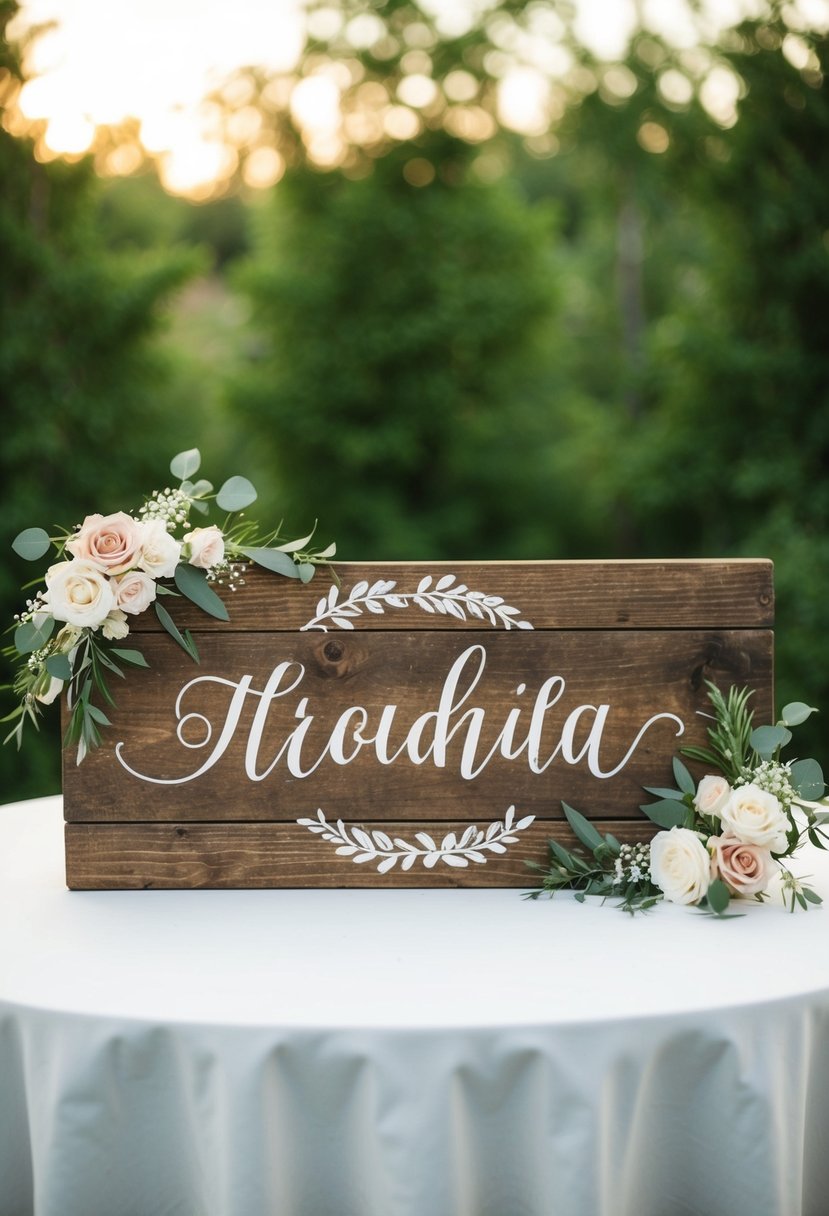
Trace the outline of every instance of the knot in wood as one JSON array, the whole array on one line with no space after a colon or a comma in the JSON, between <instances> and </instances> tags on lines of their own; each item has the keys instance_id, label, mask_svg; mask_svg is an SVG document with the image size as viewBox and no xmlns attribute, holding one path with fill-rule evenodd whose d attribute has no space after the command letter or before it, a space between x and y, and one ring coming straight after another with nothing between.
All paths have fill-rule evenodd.
<instances>
[{"instance_id":1,"label":"knot in wood","mask_svg":"<svg viewBox=\"0 0 829 1216\"><path fill-rule=\"evenodd\" d=\"M337 662L341 660L344 654L344 646L336 641L332 640L327 642L323 648L323 654L325 658L332 662Z\"/></svg>"}]
</instances>

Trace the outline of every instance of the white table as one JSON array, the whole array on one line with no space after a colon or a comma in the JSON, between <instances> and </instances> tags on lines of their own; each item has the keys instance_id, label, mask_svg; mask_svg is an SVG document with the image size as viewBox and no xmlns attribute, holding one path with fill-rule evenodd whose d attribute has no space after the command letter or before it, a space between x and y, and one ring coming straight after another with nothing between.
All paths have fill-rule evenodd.
<instances>
[{"instance_id":1,"label":"white table","mask_svg":"<svg viewBox=\"0 0 829 1216\"><path fill-rule=\"evenodd\" d=\"M329 891L72 893L64 888L60 799L0 806L0 1216L721 1216L825 1216L829 1208L829 911L792 916L780 908L748 906L745 918L719 924L675 906L632 920L608 906L579 906L567 895L533 903L513 891ZM807 860L822 892L829 896L829 864L822 853Z\"/></svg>"}]
</instances>

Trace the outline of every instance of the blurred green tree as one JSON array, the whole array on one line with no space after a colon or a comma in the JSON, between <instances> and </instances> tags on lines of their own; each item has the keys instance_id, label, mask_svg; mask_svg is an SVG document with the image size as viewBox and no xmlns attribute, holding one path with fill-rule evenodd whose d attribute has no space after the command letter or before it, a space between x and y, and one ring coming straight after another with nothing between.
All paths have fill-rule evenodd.
<instances>
[{"instance_id":1,"label":"blurred green tree","mask_svg":"<svg viewBox=\"0 0 829 1216\"><path fill-rule=\"evenodd\" d=\"M94 182L89 165L40 164L29 140L14 138L0 125L0 402L3 431L0 464L6 544L25 526L71 525L89 511L127 509L163 475L169 455L193 442L192 423L166 413L164 401L165 366L153 343L159 322L159 304L186 279L197 263L190 252L166 253L150 258L111 254L101 247L95 226L96 206ZM59 788L59 746L56 728L47 728L41 740L31 739L19 755L11 746L0 749L0 777L6 798L42 793ZM34 569L10 554L0 569L0 608L8 622L21 605L20 585L32 579ZM17 7L13 0L0 0L0 67L7 96L20 80L19 56L4 32Z\"/></svg>"},{"instance_id":2,"label":"blurred green tree","mask_svg":"<svg viewBox=\"0 0 829 1216\"><path fill-rule=\"evenodd\" d=\"M560 489L547 483L543 453L554 440L548 405L554 391L556 286L546 254L552 240L553 220L549 207L531 208L508 184L483 185L468 178L468 146L442 134L390 152L361 180L299 169L287 177L259 217L254 253L241 279L251 296L262 349L236 393L240 417L271 455L292 521L307 515L312 497L325 535L335 534L347 555L357 558L484 556L555 553L563 524L555 518Z\"/></svg>"}]
</instances>

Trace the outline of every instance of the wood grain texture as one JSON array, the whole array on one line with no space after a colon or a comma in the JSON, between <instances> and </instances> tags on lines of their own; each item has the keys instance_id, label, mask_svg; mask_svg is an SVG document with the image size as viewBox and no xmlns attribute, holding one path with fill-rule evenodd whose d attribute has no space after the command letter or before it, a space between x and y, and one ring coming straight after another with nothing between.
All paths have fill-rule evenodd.
<instances>
[{"instance_id":1,"label":"wood grain texture","mask_svg":"<svg viewBox=\"0 0 829 1216\"><path fill-rule=\"evenodd\" d=\"M164 601L181 627L193 630L202 660L195 667L148 612L130 622L150 669L132 670L118 689L103 743L77 767L70 752L64 754L67 877L71 888L338 886L530 886L524 859L545 860L547 836L573 843L560 806L564 800L623 840L648 839L655 829L641 814L642 786L672 786L671 758L681 746L705 743L706 681L751 686L759 721L773 716L772 563L761 560L712 561L338 564L341 587L334 596L328 571L307 586L256 570L228 601L231 621L220 624L178 598ZM372 860L359 864L297 820L313 820L410 839L419 832L442 838L501 821L513 805L517 815L537 817L505 854L462 868L443 861L380 873Z\"/></svg>"},{"instance_id":2,"label":"wood grain texture","mask_svg":"<svg viewBox=\"0 0 829 1216\"><path fill-rule=\"evenodd\" d=\"M537 629L766 628L774 624L773 563L764 559L699 560L657 561L581 561L493 563L337 563L333 568L341 582L340 598L345 598L360 581L372 584L382 578L395 581L398 593L413 593L426 575L438 579L452 573L471 590L501 597ZM322 568L308 586L253 567L245 574L246 586L235 593L217 587L228 607L230 620L227 624L209 618L186 602L166 597L164 603L181 627L200 630L269 632L299 630L315 617L319 601L332 587L331 573ZM354 624L361 630L491 629L491 624L466 613L466 620L424 610L413 604L405 608L389 608L381 614L364 610ZM133 632L157 632L161 629L152 611L131 622Z\"/></svg>"},{"instance_id":3,"label":"wood grain texture","mask_svg":"<svg viewBox=\"0 0 829 1216\"><path fill-rule=\"evenodd\" d=\"M525 862L548 863L547 841L551 836L570 848L575 842L567 824L534 823L524 830L506 854L461 869L439 863L431 870L419 863L405 874L398 867L383 875L370 863L356 866L350 858L334 856L333 846L293 824L206 823L106 825L102 824L66 824L66 885L77 890L114 889L373 887L514 887L528 889L538 885L538 877ZM643 817L635 822L602 821L598 826L624 842L648 841L657 829ZM412 839L411 823L362 823L363 828L381 827L388 833ZM466 823L425 823L418 830L430 831L438 838L451 829L461 834Z\"/></svg>"},{"instance_id":4,"label":"wood grain texture","mask_svg":"<svg viewBox=\"0 0 829 1216\"><path fill-rule=\"evenodd\" d=\"M198 668L165 638L147 637L143 644L151 669L134 671L120 687L105 743L77 766L66 752L64 770L65 817L70 821L197 820L292 820L322 808L332 817L471 819L519 802L534 814L560 819L560 801L618 817L637 816L642 786L669 784L672 756L679 746L705 742L706 679L754 686L759 713L771 715L772 634L760 631L609 631L521 632L463 635L455 632L383 633L199 636L202 661ZM598 753L602 771L611 771L627 753L642 726L655 713L677 714L687 728L681 739L672 720L655 722L646 732L625 769L612 779L594 777L584 760L572 764L559 754L542 773L532 772L525 753L511 760L497 753L478 775L463 778L460 766L470 728L462 719L474 706L483 711L476 765L494 748L511 711L516 711L515 743L526 734L538 691L547 676L564 680L560 699L545 713L540 756L552 757L569 716L581 707L609 706ZM466 671L485 661L479 682L452 717L453 731L442 768L430 756L418 765L405 753L391 764L379 763L374 745L363 746L352 762L337 765L324 751L339 716L358 706L368 713L362 736L372 738L387 704L396 705L388 754L403 747L408 730L419 716L436 710L445 675L472 644ZM299 756L305 768L320 767L299 779L282 758L261 781L246 775L247 745L266 681L277 664L292 663L286 683L305 671L295 690L271 702L255 762L257 775L265 774L298 724L298 708L311 719ZM209 682L216 675L237 685L248 674L253 678L236 731L218 762L193 781L181 780L199 771L221 734L233 688ZM580 716L573 736L576 752L583 747L596 716L590 707ZM180 688L193 679L200 680L181 701L184 747L177 737L176 701ZM199 714L212 725L211 741L201 748L193 745L207 736L204 722Z\"/></svg>"}]
</instances>

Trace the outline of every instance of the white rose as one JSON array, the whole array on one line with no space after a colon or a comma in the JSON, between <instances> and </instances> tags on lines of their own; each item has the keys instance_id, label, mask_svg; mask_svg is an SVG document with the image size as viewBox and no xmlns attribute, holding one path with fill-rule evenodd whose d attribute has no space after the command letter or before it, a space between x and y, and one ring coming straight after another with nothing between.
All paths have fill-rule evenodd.
<instances>
[{"instance_id":1,"label":"white rose","mask_svg":"<svg viewBox=\"0 0 829 1216\"><path fill-rule=\"evenodd\" d=\"M102 624L102 633L105 638L109 640L121 640L127 636L129 632L129 627L125 613L115 607L108 615Z\"/></svg>"},{"instance_id":2,"label":"white rose","mask_svg":"<svg viewBox=\"0 0 829 1216\"><path fill-rule=\"evenodd\" d=\"M734 790L721 814L721 820L724 832L737 838L742 842L768 848L774 853L783 853L787 846L787 835L790 825L778 799L772 794L753 784L748 784Z\"/></svg>"},{"instance_id":3,"label":"white rose","mask_svg":"<svg viewBox=\"0 0 829 1216\"><path fill-rule=\"evenodd\" d=\"M711 863L709 853L696 833L689 829L674 827L667 831L661 831L652 839L650 853L650 868L652 881L658 886L669 901L680 904L697 904L706 895L710 881Z\"/></svg>"},{"instance_id":4,"label":"white rose","mask_svg":"<svg viewBox=\"0 0 829 1216\"><path fill-rule=\"evenodd\" d=\"M44 690L36 694L36 699L41 703L45 705L52 704L56 698L60 695L64 686L64 680L53 676Z\"/></svg>"},{"instance_id":5,"label":"white rose","mask_svg":"<svg viewBox=\"0 0 829 1216\"><path fill-rule=\"evenodd\" d=\"M184 540L185 544L189 546L189 563L198 568L209 569L223 560L224 556L224 538L220 529L215 524L204 528L198 527L185 535Z\"/></svg>"},{"instance_id":6,"label":"white rose","mask_svg":"<svg viewBox=\"0 0 829 1216\"><path fill-rule=\"evenodd\" d=\"M76 559L55 564L48 569L45 580L47 588L46 596L49 609L54 619L83 628L97 628L115 605L115 597L110 581L104 573L89 561Z\"/></svg>"},{"instance_id":7,"label":"white rose","mask_svg":"<svg viewBox=\"0 0 829 1216\"><path fill-rule=\"evenodd\" d=\"M163 520L153 519L144 523L141 550L136 565L154 578L172 577L181 556L181 544L170 535Z\"/></svg>"},{"instance_id":8,"label":"white rose","mask_svg":"<svg viewBox=\"0 0 829 1216\"><path fill-rule=\"evenodd\" d=\"M719 817L732 792L731 787L723 776L716 775L707 775L700 780L693 802L700 814Z\"/></svg>"},{"instance_id":9,"label":"white rose","mask_svg":"<svg viewBox=\"0 0 829 1216\"><path fill-rule=\"evenodd\" d=\"M156 585L154 579L148 574L142 571L134 570L127 573L114 580L114 586L117 608L123 612L132 615L141 614L156 599Z\"/></svg>"}]
</instances>

